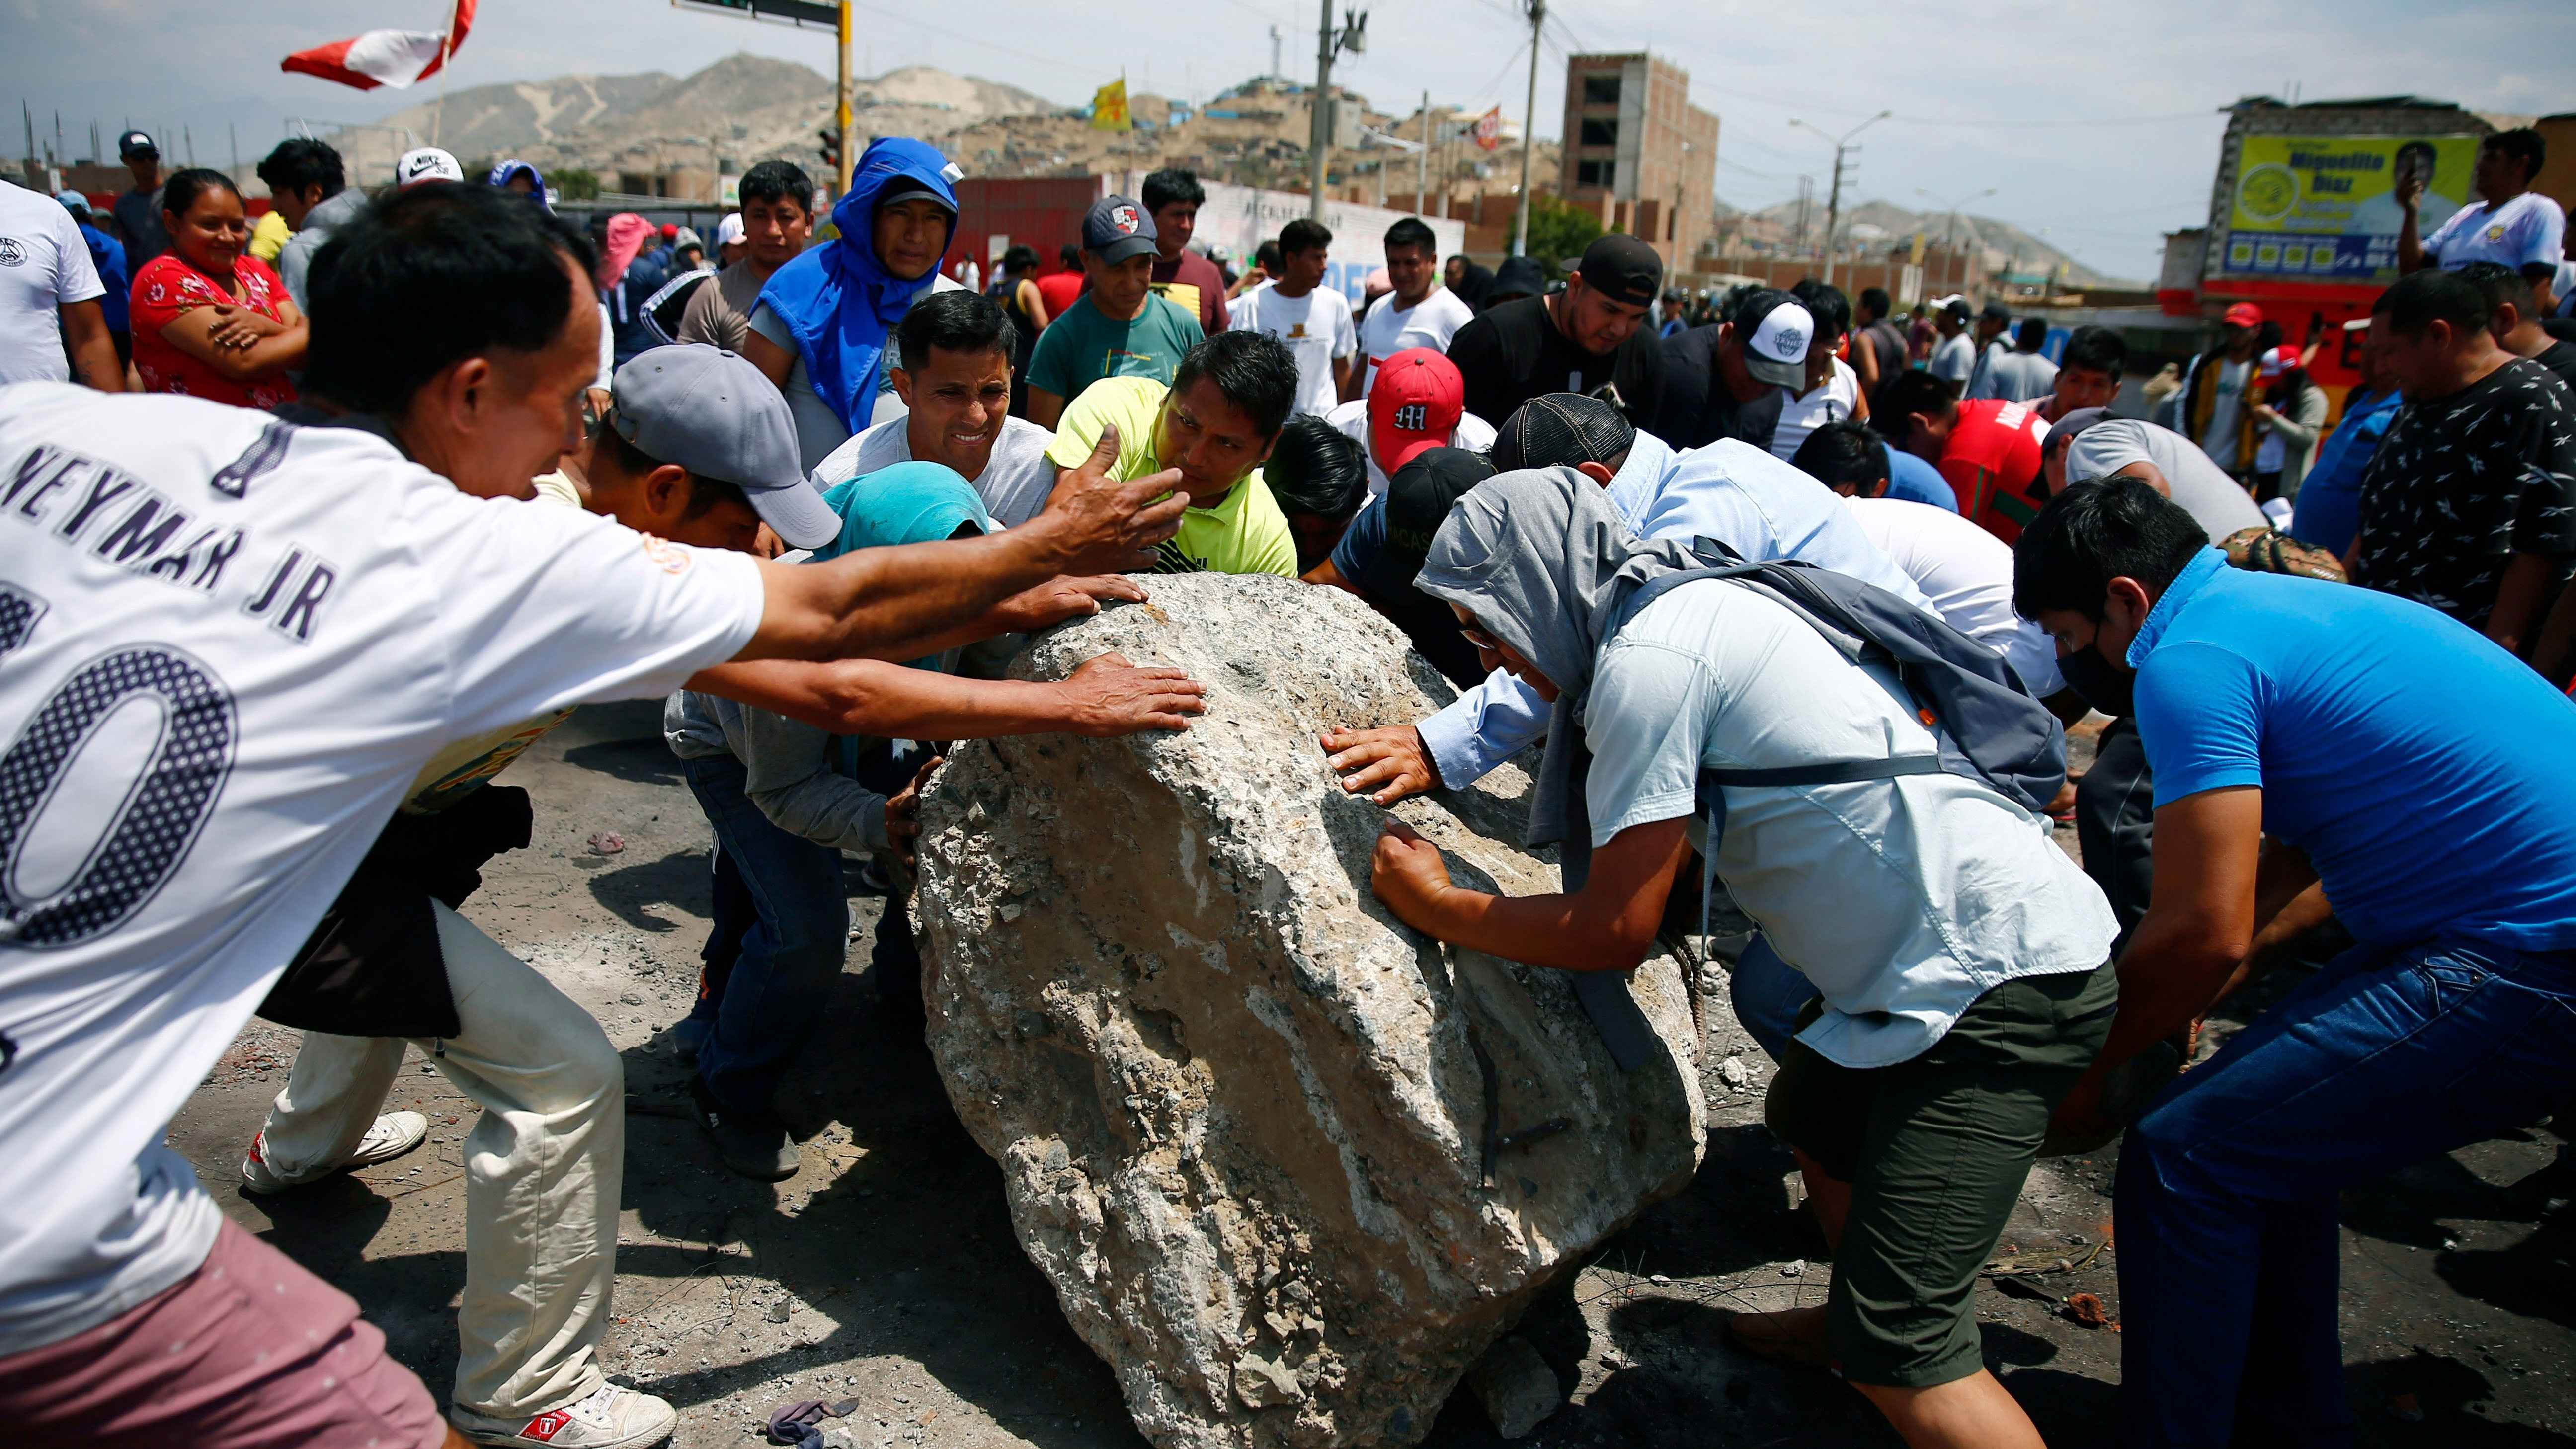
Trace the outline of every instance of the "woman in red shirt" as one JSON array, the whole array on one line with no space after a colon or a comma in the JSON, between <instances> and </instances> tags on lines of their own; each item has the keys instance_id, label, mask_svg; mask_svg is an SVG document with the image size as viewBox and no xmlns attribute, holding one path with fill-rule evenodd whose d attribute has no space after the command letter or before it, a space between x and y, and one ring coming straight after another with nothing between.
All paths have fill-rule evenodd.
<instances>
[{"instance_id":1,"label":"woman in red shirt","mask_svg":"<svg viewBox=\"0 0 2576 1449\"><path fill-rule=\"evenodd\" d=\"M303 365L308 337L308 324L269 265L247 254L249 228L241 196L229 178L215 170L191 168L170 176L162 195L163 220L173 246L136 273L130 294L135 363L146 391L182 394L263 410L297 398L287 370Z\"/></svg>"}]
</instances>

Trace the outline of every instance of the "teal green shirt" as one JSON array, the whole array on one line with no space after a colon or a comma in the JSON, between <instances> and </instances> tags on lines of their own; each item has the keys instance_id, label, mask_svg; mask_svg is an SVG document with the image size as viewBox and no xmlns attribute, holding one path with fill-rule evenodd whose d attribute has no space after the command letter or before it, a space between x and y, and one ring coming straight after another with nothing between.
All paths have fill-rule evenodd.
<instances>
[{"instance_id":1,"label":"teal green shirt","mask_svg":"<svg viewBox=\"0 0 2576 1449\"><path fill-rule=\"evenodd\" d=\"M1158 295L1148 294L1145 310L1133 321L1115 321L1101 314L1087 293L1058 315L1040 335L1028 364L1027 383L1071 402L1092 382L1108 377L1142 377L1169 386L1183 356L1204 337L1193 313Z\"/></svg>"}]
</instances>

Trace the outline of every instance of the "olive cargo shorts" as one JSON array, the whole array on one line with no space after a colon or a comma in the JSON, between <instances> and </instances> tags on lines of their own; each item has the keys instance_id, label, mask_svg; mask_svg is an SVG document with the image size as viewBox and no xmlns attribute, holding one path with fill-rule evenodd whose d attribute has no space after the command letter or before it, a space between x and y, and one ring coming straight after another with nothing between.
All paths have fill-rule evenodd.
<instances>
[{"instance_id":1,"label":"olive cargo shorts","mask_svg":"<svg viewBox=\"0 0 2576 1449\"><path fill-rule=\"evenodd\" d=\"M2092 971L2018 978L1985 991L1930 1050L1900 1064L1868 1070L1839 1066L1795 1040L1768 1091L1765 1117L1773 1130L1854 1190L1827 1303L1827 1340L1836 1369L1853 1382L1893 1388L1927 1388L1965 1378L1981 1368L1980 1343L1970 1306L1976 1279L2002 1233L2058 1103L2087 1070L2108 1035L2117 1001L2117 978L2108 963ZM1800 1019L1801 1028L1822 1010L1814 1001Z\"/></svg>"}]
</instances>

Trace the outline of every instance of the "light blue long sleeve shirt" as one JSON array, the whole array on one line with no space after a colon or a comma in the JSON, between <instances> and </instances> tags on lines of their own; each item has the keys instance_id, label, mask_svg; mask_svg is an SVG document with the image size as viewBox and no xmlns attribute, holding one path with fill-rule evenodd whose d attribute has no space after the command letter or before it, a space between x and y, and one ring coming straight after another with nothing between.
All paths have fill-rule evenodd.
<instances>
[{"instance_id":1,"label":"light blue long sleeve shirt","mask_svg":"<svg viewBox=\"0 0 2576 1449\"><path fill-rule=\"evenodd\" d=\"M1815 479L1765 451L1731 438L1679 454L1653 435L1641 432L1608 489L1608 498L1634 533L1647 539L1717 538L1750 562L1792 558L1871 583L1929 611L1932 604L1911 579L1874 545L1833 492ZM1448 707L1416 725L1446 787L1461 788L1544 736L1552 708L1521 680L1499 669Z\"/></svg>"}]
</instances>

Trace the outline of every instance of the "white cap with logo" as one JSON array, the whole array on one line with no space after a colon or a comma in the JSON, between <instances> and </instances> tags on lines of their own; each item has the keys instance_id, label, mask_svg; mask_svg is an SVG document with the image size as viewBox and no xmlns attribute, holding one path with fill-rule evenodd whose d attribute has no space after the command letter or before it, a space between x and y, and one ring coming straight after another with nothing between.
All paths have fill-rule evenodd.
<instances>
[{"instance_id":1,"label":"white cap with logo","mask_svg":"<svg viewBox=\"0 0 2576 1449\"><path fill-rule=\"evenodd\" d=\"M1747 369L1758 380L1798 390L1805 388L1805 359L1816 330L1811 313L1795 300L1782 300L1767 310L1744 343Z\"/></svg>"},{"instance_id":2,"label":"white cap with logo","mask_svg":"<svg viewBox=\"0 0 2576 1449\"><path fill-rule=\"evenodd\" d=\"M421 147L405 153L397 161L395 171L397 188L431 181L464 182L464 174L459 162L449 151L436 147Z\"/></svg>"}]
</instances>

